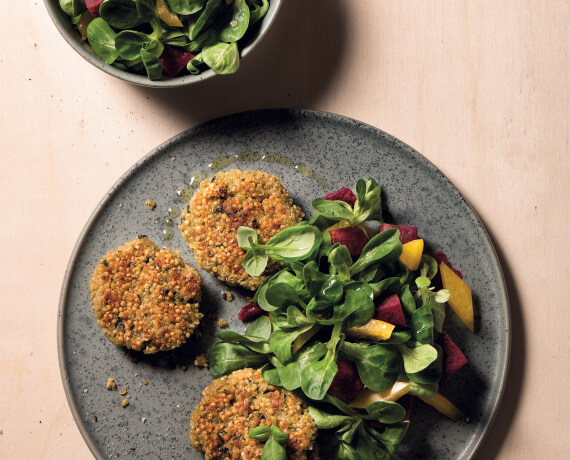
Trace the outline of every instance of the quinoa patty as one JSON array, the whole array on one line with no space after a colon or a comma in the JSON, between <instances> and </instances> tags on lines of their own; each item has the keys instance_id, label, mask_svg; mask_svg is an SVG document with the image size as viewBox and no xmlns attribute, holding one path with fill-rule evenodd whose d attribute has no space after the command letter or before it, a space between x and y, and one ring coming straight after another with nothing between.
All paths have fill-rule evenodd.
<instances>
[{"instance_id":1,"label":"quinoa patty","mask_svg":"<svg viewBox=\"0 0 570 460\"><path fill-rule=\"evenodd\" d=\"M261 371L247 368L236 371L229 375L217 379L203 390L203 398L193 411L190 421L190 440L196 451L203 452L206 460L223 459L259 459L264 446L263 442L258 441L248 436L250 430L260 425L270 426L274 423L284 432L290 435L286 445L287 454L289 459L297 460L318 458L315 442L317 428L308 413L304 402L292 392L268 383L261 377Z\"/></svg>"},{"instance_id":2,"label":"quinoa patty","mask_svg":"<svg viewBox=\"0 0 570 460\"><path fill-rule=\"evenodd\" d=\"M231 285L240 285L251 290L257 289L270 274L278 270L281 266L278 262L270 259L266 270L262 276L252 277L247 274L242 265L244 251L238 247L237 230L241 225L253 228L258 232L258 241L263 244L280 231L299 222L304 215L300 208L293 203L281 180L277 177L261 171L243 171L234 169L228 172L217 173L213 178L204 180L183 213L180 227L183 237L194 254L199 267L215 275L221 280Z\"/></svg>"},{"instance_id":3,"label":"quinoa patty","mask_svg":"<svg viewBox=\"0 0 570 460\"><path fill-rule=\"evenodd\" d=\"M201 293L202 280L196 270L186 264L179 254L167 248L161 249L146 237L141 236L107 253L97 265L90 282L92 306L99 325L105 335L113 344L149 354L176 348L186 341L199 323L203 315L198 310Z\"/></svg>"}]
</instances>

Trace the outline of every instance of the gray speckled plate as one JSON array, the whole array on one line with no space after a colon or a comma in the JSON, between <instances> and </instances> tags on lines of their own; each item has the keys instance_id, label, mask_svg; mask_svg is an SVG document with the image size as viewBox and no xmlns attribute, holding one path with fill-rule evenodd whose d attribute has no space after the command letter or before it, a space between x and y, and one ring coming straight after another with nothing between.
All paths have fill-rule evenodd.
<instances>
[{"instance_id":1,"label":"gray speckled plate","mask_svg":"<svg viewBox=\"0 0 570 460\"><path fill-rule=\"evenodd\" d=\"M501 270L485 229L468 203L442 173L413 149L375 128L341 116L308 111L272 110L243 113L215 120L189 130L164 143L129 170L109 192L90 218L77 244L64 281L59 311L58 346L63 382L74 417L90 449L97 458L125 457L150 459L199 458L188 442L188 419L195 404L201 399L201 391L211 380L207 371L193 366L194 356L207 351L217 327L215 319L204 319L202 341L193 340L177 352L151 356L130 356L104 338L94 319L89 299L89 279L101 255L140 234L179 251L191 265L195 262L177 230L178 216L168 222L169 208L184 208L179 195L186 196L193 178L204 172L211 177L217 169L258 169L279 175L297 202L308 212L312 199L341 186L353 187L357 179L372 176L383 186L384 197L395 223L417 225L430 254L442 248L465 276L473 291L476 310L476 334L469 333L450 312L450 334L471 362L440 390L471 418L471 423L453 423L422 403L416 404L410 429L395 458L448 459L471 458L484 437L497 409L506 378L510 341L508 302ZM234 302L223 300L221 293L227 287L202 271L205 287L202 310L227 319L231 328L244 330L236 316L248 293L233 288ZM105 389L109 376L128 391L129 406L123 409L119 392ZM153 212L144 205L148 197L158 204ZM171 229L174 237L165 240Z\"/></svg>"}]
</instances>

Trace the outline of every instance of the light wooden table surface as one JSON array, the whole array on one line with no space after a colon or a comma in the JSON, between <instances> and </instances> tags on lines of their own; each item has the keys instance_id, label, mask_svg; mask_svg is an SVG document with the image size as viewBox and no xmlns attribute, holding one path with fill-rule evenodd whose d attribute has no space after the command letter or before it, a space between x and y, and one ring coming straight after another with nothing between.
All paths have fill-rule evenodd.
<instances>
[{"instance_id":1,"label":"light wooden table surface","mask_svg":"<svg viewBox=\"0 0 570 460\"><path fill-rule=\"evenodd\" d=\"M216 78L183 90L153 90L132 86L98 71L73 51L56 31L41 0L30 1L4 0L0 4L0 191L3 220L0 231L0 459L65 459L92 458L74 422L63 391L57 360L56 327L60 288L71 251L89 215L112 184L145 153L177 133L212 118L244 110L272 107L308 108L347 115L385 130L420 151L450 178L478 212L492 237L504 270L512 309L513 348L506 393L495 423L476 459L564 459L570 450L569 290L570 106L570 2L562 0L399 1L375 0L286 0L274 27L234 76Z\"/></svg>"}]
</instances>

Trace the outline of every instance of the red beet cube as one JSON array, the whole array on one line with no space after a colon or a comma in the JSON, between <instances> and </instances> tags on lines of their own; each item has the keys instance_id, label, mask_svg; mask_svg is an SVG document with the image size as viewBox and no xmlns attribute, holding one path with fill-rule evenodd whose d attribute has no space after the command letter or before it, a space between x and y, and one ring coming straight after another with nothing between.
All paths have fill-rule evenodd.
<instances>
[{"instance_id":1,"label":"red beet cube","mask_svg":"<svg viewBox=\"0 0 570 460\"><path fill-rule=\"evenodd\" d=\"M99 13L99 9L104 0L85 0L85 3L87 8L92 16L96 18L100 16Z\"/></svg>"},{"instance_id":2,"label":"red beet cube","mask_svg":"<svg viewBox=\"0 0 570 460\"><path fill-rule=\"evenodd\" d=\"M379 232L383 231L390 228L395 228L399 230L400 234L399 238L402 244L418 239L418 231L417 227L411 226L395 225L384 223L379 227Z\"/></svg>"},{"instance_id":3,"label":"red beet cube","mask_svg":"<svg viewBox=\"0 0 570 460\"><path fill-rule=\"evenodd\" d=\"M392 294L381 302L375 309L374 318L383 321L399 326L406 327L406 320L402 309L400 300L397 294Z\"/></svg>"},{"instance_id":4,"label":"red beet cube","mask_svg":"<svg viewBox=\"0 0 570 460\"><path fill-rule=\"evenodd\" d=\"M165 45L163 52L159 58L163 67L163 74L168 77L176 77L195 56L191 53L168 45Z\"/></svg>"},{"instance_id":5,"label":"red beet cube","mask_svg":"<svg viewBox=\"0 0 570 460\"><path fill-rule=\"evenodd\" d=\"M442 262L446 264L450 269L462 279L463 279L463 276L461 272L454 267L453 266L449 261L446 256L442 251L439 251L435 253L434 257L438 264L438 266Z\"/></svg>"},{"instance_id":6,"label":"red beet cube","mask_svg":"<svg viewBox=\"0 0 570 460\"><path fill-rule=\"evenodd\" d=\"M441 381L442 383L448 380L462 367L468 362L465 356L452 340L447 333L440 335L436 341L441 347L443 351L443 357L442 376Z\"/></svg>"},{"instance_id":7,"label":"red beet cube","mask_svg":"<svg viewBox=\"0 0 570 460\"><path fill-rule=\"evenodd\" d=\"M328 390L328 393L346 402L349 402L355 399L358 394L364 387L355 364L350 361L342 361L337 361L338 370Z\"/></svg>"},{"instance_id":8,"label":"red beet cube","mask_svg":"<svg viewBox=\"0 0 570 460\"><path fill-rule=\"evenodd\" d=\"M340 228L329 231L332 243L339 243L347 247L351 256L353 259L358 258L368 241L365 231L358 227L348 227L344 228Z\"/></svg>"},{"instance_id":9,"label":"red beet cube","mask_svg":"<svg viewBox=\"0 0 570 460\"><path fill-rule=\"evenodd\" d=\"M238 314L238 319L243 322L250 322L254 320L261 315L265 314L265 311L256 303L252 302L247 304L241 308Z\"/></svg>"},{"instance_id":10,"label":"red beet cube","mask_svg":"<svg viewBox=\"0 0 570 460\"><path fill-rule=\"evenodd\" d=\"M339 201L343 201L347 203L351 206L355 206L354 205L357 199L356 195L349 188L343 187L337 191L328 194L324 196L324 199L333 201L337 200Z\"/></svg>"}]
</instances>

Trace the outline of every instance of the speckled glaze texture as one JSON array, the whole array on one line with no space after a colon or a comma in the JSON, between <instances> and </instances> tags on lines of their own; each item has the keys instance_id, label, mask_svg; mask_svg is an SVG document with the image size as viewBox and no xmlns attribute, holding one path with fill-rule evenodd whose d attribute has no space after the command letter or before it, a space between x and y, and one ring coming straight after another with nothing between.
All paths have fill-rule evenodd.
<instances>
[{"instance_id":1,"label":"speckled glaze texture","mask_svg":"<svg viewBox=\"0 0 570 460\"><path fill-rule=\"evenodd\" d=\"M59 6L59 0L44 0L48 12L59 32L62 36L75 51L91 64L101 70L120 79L140 86L151 87L164 87L169 88L186 86L218 75L209 69L197 75L187 75L155 81L151 81L146 76L124 71L107 63L92 52L73 25L70 23L69 19ZM281 5L281 0L272 0L266 15L261 22L255 33L244 42L240 42L240 58L244 58L263 37L272 23Z\"/></svg>"},{"instance_id":2,"label":"speckled glaze texture","mask_svg":"<svg viewBox=\"0 0 570 460\"><path fill-rule=\"evenodd\" d=\"M310 215L312 199L343 186L352 187L357 179L372 176L381 184L389 215L384 216L387 221L417 226L430 254L442 249L464 275L473 292L476 313L475 334L471 334L451 312L448 320L449 334L469 359L469 364L441 388L441 392L461 408L472 421L453 423L422 402L415 404L410 430L393 457L399 459L470 459L484 437L496 412L506 379L510 342L508 303L501 270L485 230L471 207L443 174L420 154L391 136L375 128L342 116L317 112L288 110L268 110L243 113L215 120L184 132L155 149L126 173L102 201L88 222L75 248L63 285L58 322L58 342L61 372L70 405L78 426L96 458L126 457L152 459L202 458L192 448L188 440L189 417L205 386L211 382L208 370L193 367L194 357L208 349L218 328L209 312L227 320L230 328L243 332L244 327L236 318L248 292L227 287L210 275L200 272L204 280L202 339L192 340L178 351L154 356L137 356L137 363L107 340L96 325L89 299L89 281L95 265L103 254L140 234L145 234L159 245L179 249L183 257L194 267L194 260L176 227L181 218L174 218L174 238L168 242L161 239L170 206L184 207L177 195L198 173L207 172L212 161L222 156L233 156L243 152L276 153L291 158L294 165L308 164L320 180L304 176L294 167L263 161L237 161L226 167L265 171L280 176L296 202ZM122 395L105 387L108 377L114 378L119 388L127 387L129 404L125 409L121 405ZM230 290L234 296L233 303L222 299L222 290ZM157 202L153 212L144 205L147 197Z\"/></svg>"}]
</instances>

